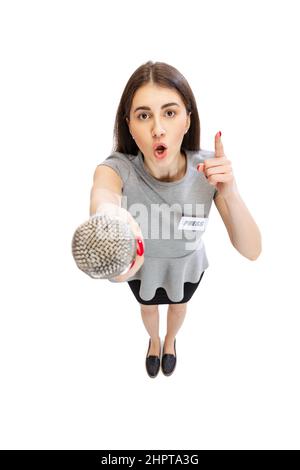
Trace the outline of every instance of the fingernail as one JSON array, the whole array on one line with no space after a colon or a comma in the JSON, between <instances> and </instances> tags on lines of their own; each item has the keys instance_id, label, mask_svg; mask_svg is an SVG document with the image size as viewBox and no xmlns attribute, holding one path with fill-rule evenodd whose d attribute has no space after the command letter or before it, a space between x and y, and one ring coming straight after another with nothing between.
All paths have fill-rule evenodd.
<instances>
[{"instance_id":1,"label":"fingernail","mask_svg":"<svg viewBox=\"0 0 300 470\"><path fill-rule=\"evenodd\" d=\"M218 133L218 137L221 137L222 134L220 130Z\"/></svg>"},{"instance_id":2,"label":"fingernail","mask_svg":"<svg viewBox=\"0 0 300 470\"><path fill-rule=\"evenodd\" d=\"M131 269L134 264L135 264L135 260L133 260L133 262L131 264L129 269Z\"/></svg>"},{"instance_id":3,"label":"fingernail","mask_svg":"<svg viewBox=\"0 0 300 470\"><path fill-rule=\"evenodd\" d=\"M199 163L197 166L197 171L202 171L202 167L201 169L202 164Z\"/></svg>"},{"instance_id":4,"label":"fingernail","mask_svg":"<svg viewBox=\"0 0 300 470\"><path fill-rule=\"evenodd\" d=\"M144 248L142 240L139 238L137 238L137 253L140 257L141 256L144 254Z\"/></svg>"}]
</instances>

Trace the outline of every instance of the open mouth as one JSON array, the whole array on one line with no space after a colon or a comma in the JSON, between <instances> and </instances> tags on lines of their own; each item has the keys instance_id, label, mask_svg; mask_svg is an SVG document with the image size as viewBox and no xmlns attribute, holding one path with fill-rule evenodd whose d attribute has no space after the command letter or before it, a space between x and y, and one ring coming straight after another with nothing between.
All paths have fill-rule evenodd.
<instances>
[{"instance_id":1,"label":"open mouth","mask_svg":"<svg viewBox=\"0 0 300 470\"><path fill-rule=\"evenodd\" d=\"M164 158L162 157L166 156L167 152L167 147L164 145L159 145L154 149L154 153L157 158Z\"/></svg>"},{"instance_id":2,"label":"open mouth","mask_svg":"<svg viewBox=\"0 0 300 470\"><path fill-rule=\"evenodd\" d=\"M158 146L156 149L156 151L160 154L162 154L166 148L167 147L165 147L161 145L162 146Z\"/></svg>"}]
</instances>

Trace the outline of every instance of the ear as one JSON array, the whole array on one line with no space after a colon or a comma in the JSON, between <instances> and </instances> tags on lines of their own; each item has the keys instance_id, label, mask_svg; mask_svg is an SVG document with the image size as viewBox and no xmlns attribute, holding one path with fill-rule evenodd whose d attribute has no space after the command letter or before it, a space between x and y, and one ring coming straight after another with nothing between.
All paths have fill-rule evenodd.
<instances>
[{"instance_id":1,"label":"ear","mask_svg":"<svg viewBox=\"0 0 300 470\"><path fill-rule=\"evenodd\" d=\"M128 118L129 117L126 117L126 121L128 126L129 133L130 133L132 138L134 139L132 140L135 140L131 132L130 126L130 122Z\"/></svg>"},{"instance_id":2,"label":"ear","mask_svg":"<svg viewBox=\"0 0 300 470\"><path fill-rule=\"evenodd\" d=\"M189 112L187 116L186 123L186 132L184 133L187 133L189 129L191 122L191 117L190 119L191 112Z\"/></svg>"}]
</instances>

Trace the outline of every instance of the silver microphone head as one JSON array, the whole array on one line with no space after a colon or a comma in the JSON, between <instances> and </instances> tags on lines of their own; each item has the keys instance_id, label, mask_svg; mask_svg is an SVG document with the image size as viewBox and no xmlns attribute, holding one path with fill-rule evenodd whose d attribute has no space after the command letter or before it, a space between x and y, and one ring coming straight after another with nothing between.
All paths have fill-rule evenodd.
<instances>
[{"instance_id":1,"label":"silver microphone head","mask_svg":"<svg viewBox=\"0 0 300 470\"><path fill-rule=\"evenodd\" d=\"M106 214L94 214L90 219L79 226L74 233L72 241L72 253L78 268L93 278L100 279L110 279L123 273L132 262L135 257L137 246L135 236L132 231L129 224L115 216L109 216Z\"/></svg>"}]
</instances>

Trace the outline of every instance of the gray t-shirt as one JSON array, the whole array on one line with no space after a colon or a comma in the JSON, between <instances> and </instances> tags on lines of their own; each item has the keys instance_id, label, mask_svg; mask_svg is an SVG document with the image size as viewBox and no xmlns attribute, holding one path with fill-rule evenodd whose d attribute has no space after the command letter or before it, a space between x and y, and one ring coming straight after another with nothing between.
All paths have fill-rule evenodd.
<instances>
[{"instance_id":1,"label":"gray t-shirt","mask_svg":"<svg viewBox=\"0 0 300 470\"><path fill-rule=\"evenodd\" d=\"M122 207L129 211L139 224L144 238L144 263L137 273L126 280L130 281L136 279L141 281L139 296L147 302L154 297L157 288L163 287L171 301L180 302L184 295L184 282L197 283L202 273L209 265L202 237L207 223L212 201L217 191L207 180L203 173L197 171L197 164L215 156L214 152L206 150L200 150L196 151L184 150L187 157L187 169L185 175L179 180L171 182L163 182L152 176L144 164L143 154L139 151L137 155L125 154L115 151L99 165L106 165L114 169L123 180Z\"/></svg>"}]
</instances>

